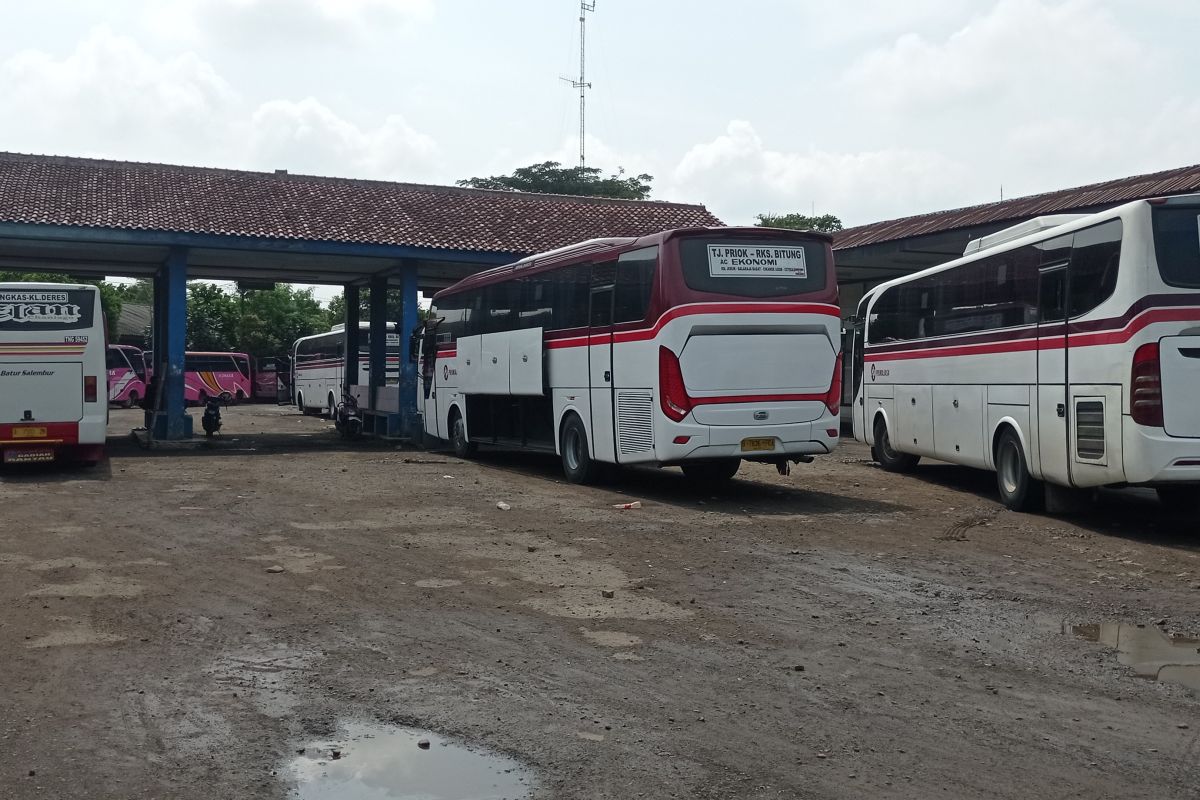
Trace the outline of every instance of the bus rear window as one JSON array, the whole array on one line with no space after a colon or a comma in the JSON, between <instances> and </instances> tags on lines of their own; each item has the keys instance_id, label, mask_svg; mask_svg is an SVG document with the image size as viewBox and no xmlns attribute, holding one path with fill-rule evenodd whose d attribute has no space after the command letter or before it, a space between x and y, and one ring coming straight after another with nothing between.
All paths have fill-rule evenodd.
<instances>
[{"instance_id":1,"label":"bus rear window","mask_svg":"<svg viewBox=\"0 0 1200 800\"><path fill-rule=\"evenodd\" d=\"M679 240L679 249L684 279L691 290L716 294L758 298L803 294L825 289L828 269L825 243L819 242L692 238Z\"/></svg>"},{"instance_id":2,"label":"bus rear window","mask_svg":"<svg viewBox=\"0 0 1200 800\"><path fill-rule=\"evenodd\" d=\"M1154 241L1159 271L1165 283L1176 287L1200 288L1200 206L1184 207L1162 206L1153 208L1152 212Z\"/></svg>"}]
</instances>

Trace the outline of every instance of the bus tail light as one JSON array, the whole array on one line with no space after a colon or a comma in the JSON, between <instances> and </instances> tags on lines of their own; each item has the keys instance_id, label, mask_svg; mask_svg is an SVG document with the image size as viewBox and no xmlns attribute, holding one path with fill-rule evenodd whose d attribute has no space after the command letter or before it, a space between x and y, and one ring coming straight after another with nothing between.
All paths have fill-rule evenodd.
<instances>
[{"instance_id":1,"label":"bus tail light","mask_svg":"<svg viewBox=\"0 0 1200 800\"><path fill-rule=\"evenodd\" d=\"M825 404L831 415L836 417L840 414L842 387L842 353L839 352L836 357L833 374L830 387L825 397Z\"/></svg>"},{"instance_id":2,"label":"bus tail light","mask_svg":"<svg viewBox=\"0 0 1200 800\"><path fill-rule=\"evenodd\" d=\"M90 403L96 403L98 398L97 389L98 384L96 376L84 376L83 382L84 394L84 401Z\"/></svg>"},{"instance_id":3,"label":"bus tail light","mask_svg":"<svg viewBox=\"0 0 1200 800\"><path fill-rule=\"evenodd\" d=\"M686 390L679 361L675 353L665 346L660 346L659 361L660 404L665 416L676 422L682 421L692 409L692 401Z\"/></svg>"},{"instance_id":4,"label":"bus tail light","mask_svg":"<svg viewBox=\"0 0 1200 800\"><path fill-rule=\"evenodd\" d=\"M1147 426L1160 427L1164 426L1159 349L1157 341L1138 347L1133 358L1130 389L1131 393L1130 413L1134 422Z\"/></svg>"}]
</instances>

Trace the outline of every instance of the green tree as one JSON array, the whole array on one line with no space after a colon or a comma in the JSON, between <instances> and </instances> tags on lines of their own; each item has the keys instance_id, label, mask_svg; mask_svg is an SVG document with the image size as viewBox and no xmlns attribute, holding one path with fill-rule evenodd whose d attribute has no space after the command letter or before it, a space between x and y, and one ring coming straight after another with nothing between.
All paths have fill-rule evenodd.
<instances>
[{"instance_id":1,"label":"green tree","mask_svg":"<svg viewBox=\"0 0 1200 800\"><path fill-rule=\"evenodd\" d=\"M100 293L102 308L105 315L107 328L111 336L115 336L117 323L120 317L122 306L122 298L116 291L114 286L106 283L101 279L84 279L61 274L47 273L12 272L0 271L0 281L7 282L81 283L97 286Z\"/></svg>"},{"instance_id":2,"label":"green tree","mask_svg":"<svg viewBox=\"0 0 1200 800\"><path fill-rule=\"evenodd\" d=\"M208 283L194 282L187 286L187 321L186 344L188 350L209 351L236 351L237 337L238 310L236 298L220 286Z\"/></svg>"},{"instance_id":3,"label":"green tree","mask_svg":"<svg viewBox=\"0 0 1200 800\"><path fill-rule=\"evenodd\" d=\"M826 232L834 232L842 230L843 224L837 216L830 214L811 216L798 213L780 214L773 214L766 213L757 215L757 226Z\"/></svg>"},{"instance_id":4,"label":"green tree","mask_svg":"<svg viewBox=\"0 0 1200 800\"><path fill-rule=\"evenodd\" d=\"M132 283L113 284L115 294L125 302L149 305L153 305L154 299L154 291L153 284L150 280L140 279Z\"/></svg>"},{"instance_id":5,"label":"green tree","mask_svg":"<svg viewBox=\"0 0 1200 800\"><path fill-rule=\"evenodd\" d=\"M647 173L627 177L621 168L614 174L604 178L599 168L581 166L565 167L558 162L547 161L516 169L511 175L483 177L474 177L456 182L460 186L485 189L643 200L649 196L653 177Z\"/></svg>"},{"instance_id":6,"label":"green tree","mask_svg":"<svg viewBox=\"0 0 1200 800\"><path fill-rule=\"evenodd\" d=\"M234 330L239 349L259 358L287 353L296 339L328 329L328 314L314 297L312 289L299 289L282 284L270 290L247 291L234 301L237 314Z\"/></svg>"}]
</instances>

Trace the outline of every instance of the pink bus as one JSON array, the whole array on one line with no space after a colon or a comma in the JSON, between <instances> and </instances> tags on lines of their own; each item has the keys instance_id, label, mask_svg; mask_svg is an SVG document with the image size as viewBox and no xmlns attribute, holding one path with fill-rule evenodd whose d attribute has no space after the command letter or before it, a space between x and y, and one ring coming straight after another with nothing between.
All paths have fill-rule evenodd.
<instances>
[{"instance_id":1,"label":"pink bus","mask_svg":"<svg viewBox=\"0 0 1200 800\"><path fill-rule=\"evenodd\" d=\"M143 352L138 348L125 345L108 345L107 353L108 402L128 408L138 404L145 396L147 379Z\"/></svg>"},{"instance_id":2,"label":"pink bus","mask_svg":"<svg viewBox=\"0 0 1200 800\"><path fill-rule=\"evenodd\" d=\"M241 402L252 397L252 374L249 355L242 353L217 352L186 352L185 357L185 402L204 405L209 398L219 398L231 403Z\"/></svg>"}]
</instances>

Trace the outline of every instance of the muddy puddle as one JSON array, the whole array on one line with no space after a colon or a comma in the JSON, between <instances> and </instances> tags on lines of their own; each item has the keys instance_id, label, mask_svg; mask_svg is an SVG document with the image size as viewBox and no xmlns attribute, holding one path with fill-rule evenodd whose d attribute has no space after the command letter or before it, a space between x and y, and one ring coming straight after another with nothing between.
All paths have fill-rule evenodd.
<instances>
[{"instance_id":1,"label":"muddy puddle","mask_svg":"<svg viewBox=\"0 0 1200 800\"><path fill-rule=\"evenodd\" d=\"M1105 645L1117 651L1119 663L1129 667L1138 675L1149 679L1178 683L1200 692L1200 640L1188 638L1167 636L1155 626L1120 623L1103 623L1072 626L1072 632L1078 637Z\"/></svg>"},{"instance_id":2,"label":"muddy puddle","mask_svg":"<svg viewBox=\"0 0 1200 800\"><path fill-rule=\"evenodd\" d=\"M308 800L516 800L529 797L532 781L530 772L510 758L478 748L472 748L429 731L364 723L351 723L342 727L343 735L333 739L311 743L290 763L289 776L292 782L291 797Z\"/></svg>"}]
</instances>

